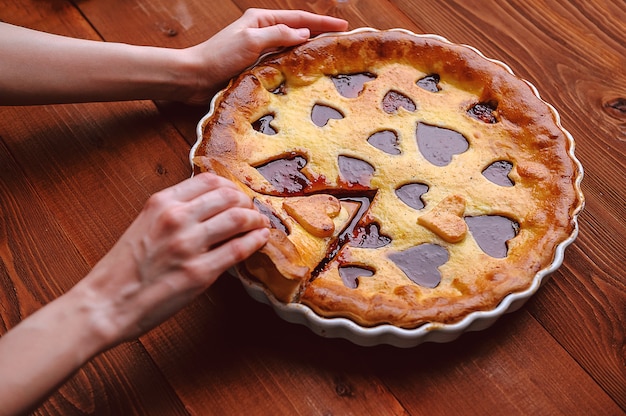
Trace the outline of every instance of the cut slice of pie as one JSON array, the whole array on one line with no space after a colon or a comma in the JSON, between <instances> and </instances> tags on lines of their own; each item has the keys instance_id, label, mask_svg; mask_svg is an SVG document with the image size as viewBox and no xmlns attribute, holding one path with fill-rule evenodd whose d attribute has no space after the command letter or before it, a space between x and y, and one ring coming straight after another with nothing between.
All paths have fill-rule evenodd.
<instances>
[{"instance_id":1,"label":"cut slice of pie","mask_svg":"<svg viewBox=\"0 0 626 416\"><path fill-rule=\"evenodd\" d=\"M239 266L241 277L261 282L283 303L304 303L322 317L346 317L365 327L387 324L412 329L429 322L456 323L472 312L492 310L509 294L528 289L537 273L553 264L558 247L576 232L576 218L584 203L579 184L582 172L573 156L573 140L560 125L557 116L528 83L515 76L506 66L487 59L473 49L430 36L419 36L399 30L383 31L368 30L320 37L264 59L238 77L214 99L210 114L201 122L199 142L191 151L196 167L231 179L250 195L258 209L270 218L273 227L268 245Z\"/></svg>"}]
</instances>

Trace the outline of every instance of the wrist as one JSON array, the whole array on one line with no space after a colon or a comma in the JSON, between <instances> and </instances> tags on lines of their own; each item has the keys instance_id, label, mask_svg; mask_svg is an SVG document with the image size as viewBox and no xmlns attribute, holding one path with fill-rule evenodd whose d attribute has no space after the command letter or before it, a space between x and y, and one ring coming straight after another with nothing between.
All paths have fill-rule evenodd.
<instances>
[{"instance_id":1,"label":"wrist","mask_svg":"<svg viewBox=\"0 0 626 416\"><path fill-rule=\"evenodd\" d=\"M75 351L77 361L85 363L98 354L112 347L115 343L113 340L112 331L107 331L102 324L103 319L101 319L102 313L101 301L96 299L95 294L91 292L83 285L80 282L57 300L61 315L59 318L64 328L59 328L59 332L71 337L80 350Z\"/></svg>"},{"instance_id":2,"label":"wrist","mask_svg":"<svg viewBox=\"0 0 626 416\"><path fill-rule=\"evenodd\" d=\"M109 85L113 91L118 91L119 96L111 98L123 99L141 99L175 101L185 101L195 90L197 86L198 72L199 67L183 49L175 49L147 46L141 46L122 44L108 45L119 50L120 63L110 75L106 74L100 74L104 78L103 85Z\"/></svg>"},{"instance_id":3,"label":"wrist","mask_svg":"<svg viewBox=\"0 0 626 416\"><path fill-rule=\"evenodd\" d=\"M75 372L97 354L107 348L106 341L90 323L91 319L89 308L84 307L84 300L79 291L72 290L51 302L27 318L0 338L0 402L2 406L0 414L22 414L45 398Z\"/></svg>"},{"instance_id":4,"label":"wrist","mask_svg":"<svg viewBox=\"0 0 626 416\"><path fill-rule=\"evenodd\" d=\"M172 73L170 96L166 98L171 101L183 102L189 104L207 104L211 97L216 92L218 82L214 80L214 76L220 67L206 58L202 58L202 54L198 52L198 46L184 48L186 49L166 50L170 55L170 60Z\"/></svg>"},{"instance_id":5,"label":"wrist","mask_svg":"<svg viewBox=\"0 0 626 416\"><path fill-rule=\"evenodd\" d=\"M195 54L191 53L189 49L178 49L169 51L173 56L174 73L175 75L172 81L173 90L172 91L174 95L169 100L188 103L193 103L194 98L199 92L207 89L206 81L206 77L202 74L209 69L199 60Z\"/></svg>"},{"instance_id":6,"label":"wrist","mask_svg":"<svg viewBox=\"0 0 626 416\"><path fill-rule=\"evenodd\" d=\"M97 283L104 279L94 279L93 273L97 273L97 268L77 284L66 294L76 317L76 321L81 326L86 339L85 352L95 355L115 346L124 340L116 315L115 303L105 291L105 286Z\"/></svg>"}]
</instances>

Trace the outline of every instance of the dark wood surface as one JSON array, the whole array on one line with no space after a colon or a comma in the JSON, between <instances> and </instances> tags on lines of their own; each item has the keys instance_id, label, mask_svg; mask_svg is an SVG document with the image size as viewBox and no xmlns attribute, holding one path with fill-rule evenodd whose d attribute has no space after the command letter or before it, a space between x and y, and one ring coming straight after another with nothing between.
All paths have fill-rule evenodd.
<instances>
[{"instance_id":1,"label":"dark wood surface","mask_svg":"<svg viewBox=\"0 0 626 416\"><path fill-rule=\"evenodd\" d=\"M221 0L144 0L74 1L0 0L0 20L54 33L99 40L176 47L188 46L202 41L239 16L247 7L298 8L345 17L352 27L405 28L420 33L437 33L455 42L473 45L486 55L507 62L516 73L536 84L543 98L554 105L577 142L576 153L585 168L586 209L580 217L580 236L567 250L564 264L521 310L505 316L486 331L466 334L450 344L426 344L405 350L388 346L358 347L345 340L320 338L304 327L283 322L269 308L250 299L234 278L222 278L193 304L139 340L123 344L92 360L37 410L36 414L157 415L295 414L304 415L384 415L388 414L447 415L525 414L538 415L620 415L626 413L626 277L626 4L621 0L524 1L316 0ZM104 255L135 217L150 194L190 176L187 154L195 138L195 125L206 110L173 103L136 102L0 108L0 333L4 333L30 314L69 289Z\"/></svg>"}]
</instances>

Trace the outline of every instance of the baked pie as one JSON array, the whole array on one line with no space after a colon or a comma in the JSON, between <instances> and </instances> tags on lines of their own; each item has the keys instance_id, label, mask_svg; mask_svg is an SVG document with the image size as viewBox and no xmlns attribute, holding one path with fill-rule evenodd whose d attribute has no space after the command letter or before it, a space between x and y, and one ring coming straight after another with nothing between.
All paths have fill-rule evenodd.
<instances>
[{"instance_id":1,"label":"baked pie","mask_svg":"<svg viewBox=\"0 0 626 416\"><path fill-rule=\"evenodd\" d=\"M528 289L536 274L552 264L558 246L576 233L576 217L584 202L579 187L581 173L573 154L573 143L555 115L530 86L502 64L488 59L472 48L448 42L441 38L415 35L401 30L379 31L367 30L319 37L301 45L266 57L236 78L214 100L210 114L203 120L199 139L191 154L197 168L224 176L239 184L272 223L270 240L264 248L237 267L240 276L260 282L282 303L302 303L324 318L345 317L366 328L384 324L414 329L426 323L456 323L472 312L493 310L507 295Z\"/></svg>"}]
</instances>

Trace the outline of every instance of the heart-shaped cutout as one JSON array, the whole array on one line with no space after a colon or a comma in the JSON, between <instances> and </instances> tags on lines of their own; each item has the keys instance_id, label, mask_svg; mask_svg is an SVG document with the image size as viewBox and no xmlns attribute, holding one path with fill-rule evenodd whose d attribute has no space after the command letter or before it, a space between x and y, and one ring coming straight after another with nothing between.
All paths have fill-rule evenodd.
<instances>
[{"instance_id":1,"label":"heart-shaped cutout","mask_svg":"<svg viewBox=\"0 0 626 416\"><path fill-rule=\"evenodd\" d=\"M417 222L439 236L445 241L451 243L457 243L463 240L467 233L467 225L463 218L465 207L465 199L459 195L451 195L445 198L430 211L422 216L418 218Z\"/></svg>"},{"instance_id":2,"label":"heart-shaped cutout","mask_svg":"<svg viewBox=\"0 0 626 416\"><path fill-rule=\"evenodd\" d=\"M401 154L401 151L399 147L399 142L398 135L395 131L391 130L382 130L371 134L367 140L369 144L382 151L388 154L395 155Z\"/></svg>"},{"instance_id":3,"label":"heart-shaped cutout","mask_svg":"<svg viewBox=\"0 0 626 416\"><path fill-rule=\"evenodd\" d=\"M284 158L273 160L263 165L256 167L257 171L275 188L277 192L284 193L296 193L302 191L311 184L310 180L301 171L308 161L302 156L296 156L290 159Z\"/></svg>"},{"instance_id":4,"label":"heart-shaped cutout","mask_svg":"<svg viewBox=\"0 0 626 416\"><path fill-rule=\"evenodd\" d=\"M342 113L339 110L329 106L320 104L315 104L312 109L311 115L311 119L316 126L321 127L326 126L331 119L343 119L344 117Z\"/></svg>"},{"instance_id":5,"label":"heart-shaped cutout","mask_svg":"<svg viewBox=\"0 0 626 416\"><path fill-rule=\"evenodd\" d=\"M365 83L371 81L377 77L375 75L368 73L356 73L354 74L341 74L331 77L332 81L340 95L347 98L356 98L363 91Z\"/></svg>"},{"instance_id":6,"label":"heart-shaped cutout","mask_svg":"<svg viewBox=\"0 0 626 416\"><path fill-rule=\"evenodd\" d=\"M376 169L369 163L363 160L356 158L340 155L339 155L337 160L339 169L340 171L341 179L347 182L348 186L359 185L367 187L370 186L370 181Z\"/></svg>"},{"instance_id":7,"label":"heart-shaped cutout","mask_svg":"<svg viewBox=\"0 0 626 416\"><path fill-rule=\"evenodd\" d=\"M331 236L335 230L335 225L333 219L341 212L341 205L339 200L333 196L322 194L312 195L312 196L297 198L291 198L283 203L283 207L287 213L299 223L306 231L315 236L323 238Z\"/></svg>"},{"instance_id":8,"label":"heart-shaped cutout","mask_svg":"<svg viewBox=\"0 0 626 416\"><path fill-rule=\"evenodd\" d=\"M469 144L466 138L460 133L453 130L426 124L419 122L416 132L416 137L419 150L426 160L436 166L445 166L451 163L454 156L462 153L468 150Z\"/></svg>"},{"instance_id":9,"label":"heart-shaped cutout","mask_svg":"<svg viewBox=\"0 0 626 416\"><path fill-rule=\"evenodd\" d=\"M356 228L354 235L350 239L350 246L365 248L381 248L391 243L391 238L381 233L378 225L374 223L370 223L366 225Z\"/></svg>"},{"instance_id":10,"label":"heart-shaped cutout","mask_svg":"<svg viewBox=\"0 0 626 416\"><path fill-rule=\"evenodd\" d=\"M410 280L419 285L430 288L437 287L441 280L441 272L437 269L448 261L449 255L446 249L436 244L422 244L403 251L391 253L389 257L407 276Z\"/></svg>"},{"instance_id":11,"label":"heart-shaped cutout","mask_svg":"<svg viewBox=\"0 0 626 416\"><path fill-rule=\"evenodd\" d=\"M359 281L359 277L370 277L374 275L374 272L371 270L360 266L352 265L339 266L338 271L344 285L349 288L354 289L358 287Z\"/></svg>"},{"instance_id":12,"label":"heart-shaped cutout","mask_svg":"<svg viewBox=\"0 0 626 416\"><path fill-rule=\"evenodd\" d=\"M276 135L277 133L276 129L270 124L275 118L273 114L267 114L254 121L252 124L253 129L258 132L268 135Z\"/></svg>"},{"instance_id":13,"label":"heart-shaped cutout","mask_svg":"<svg viewBox=\"0 0 626 416\"><path fill-rule=\"evenodd\" d=\"M516 236L519 230L519 224L515 221L503 216L495 215L482 215L484 216L469 217L465 218L471 233L481 250L490 256L496 258L505 258L508 253L508 241Z\"/></svg>"},{"instance_id":14,"label":"heart-shaped cutout","mask_svg":"<svg viewBox=\"0 0 626 416\"><path fill-rule=\"evenodd\" d=\"M505 187L509 187L514 186L514 182L508 176L511 171L513 167L513 163L503 160L498 161L494 162L485 168L482 172L483 176L492 182L498 185Z\"/></svg>"},{"instance_id":15,"label":"heart-shaped cutout","mask_svg":"<svg viewBox=\"0 0 626 416\"><path fill-rule=\"evenodd\" d=\"M397 188L395 192L399 199L408 206L414 209L419 210L423 209L426 206L422 198L422 197L429 189L428 185L420 183L408 183Z\"/></svg>"},{"instance_id":16,"label":"heart-shaped cutout","mask_svg":"<svg viewBox=\"0 0 626 416\"><path fill-rule=\"evenodd\" d=\"M383 98L382 105L382 110L389 114L397 113L400 108L404 108L406 110L410 112L414 112L417 108L414 102L407 96L397 91L389 90Z\"/></svg>"}]
</instances>

